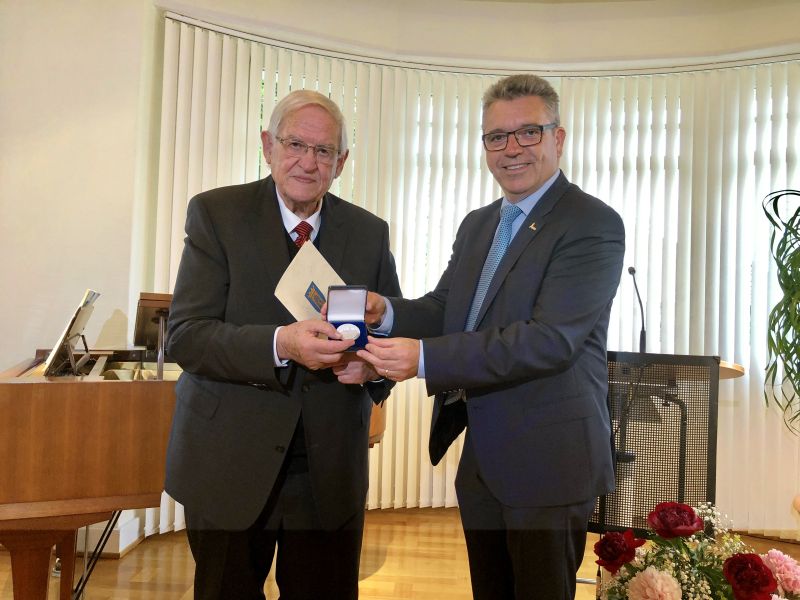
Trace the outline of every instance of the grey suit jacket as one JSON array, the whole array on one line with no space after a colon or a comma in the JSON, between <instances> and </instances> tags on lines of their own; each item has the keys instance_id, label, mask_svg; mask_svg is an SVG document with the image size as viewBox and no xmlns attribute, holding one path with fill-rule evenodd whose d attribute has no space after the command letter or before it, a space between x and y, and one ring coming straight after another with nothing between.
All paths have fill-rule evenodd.
<instances>
[{"instance_id":1,"label":"grey suit jacket","mask_svg":"<svg viewBox=\"0 0 800 600\"><path fill-rule=\"evenodd\" d=\"M193 197L187 211L185 244L170 310L168 354L185 369L176 387L177 402L168 449L165 491L218 527L235 530L247 528L259 516L274 484L302 411L312 489L321 520L325 528L336 528L364 507L368 480L367 464L368 434L372 403L384 401L392 385L388 382L361 386L340 384L330 369L312 372L294 362L287 368L274 367L273 338L277 327L295 321L274 295L276 285L291 260L272 177L260 181L208 191ZM370 290L399 295L399 285L389 244L387 224L372 214L328 193L323 202L319 250L346 283L367 285Z\"/></svg>"},{"instance_id":2,"label":"grey suit jacket","mask_svg":"<svg viewBox=\"0 0 800 600\"><path fill-rule=\"evenodd\" d=\"M418 300L391 299L396 313L392 335L424 338L425 380L429 394L436 394L429 450L435 465L468 422L481 473L489 489L503 503L512 506L550 506L585 501L614 489L609 418L606 404L607 384L606 340L610 308L619 283L624 253L624 226L618 214L607 205L570 184L562 173L534 208L514 238L495 275L479 313L476 331L463 332L474 292L499 219L500 200L469 213L458 230L450 261L435 290ZM443 405L443 391L464 388L467 393L466 412L463 403Z\"/></svg>"}]
</instances>

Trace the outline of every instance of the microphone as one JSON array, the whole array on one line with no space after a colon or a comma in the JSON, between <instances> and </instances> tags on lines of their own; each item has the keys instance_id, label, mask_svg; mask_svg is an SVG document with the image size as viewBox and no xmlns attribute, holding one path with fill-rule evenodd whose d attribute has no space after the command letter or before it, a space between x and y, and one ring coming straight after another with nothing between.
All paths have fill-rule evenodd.
<instances>
[{"instance_id":1,"label":"microphone","mask_svg":"<svg viewBox=\"0 0 800 600\"><path fill-rule=\"evenodd\" d=\"M640 353L646 353L646 342L645 319L643 305L636 281L635 276L636 270L633 266L629 266L628 272L632 277L636 294L640 308L642 325L640 333L639 350Z\"/></svg>"}]
</instances>

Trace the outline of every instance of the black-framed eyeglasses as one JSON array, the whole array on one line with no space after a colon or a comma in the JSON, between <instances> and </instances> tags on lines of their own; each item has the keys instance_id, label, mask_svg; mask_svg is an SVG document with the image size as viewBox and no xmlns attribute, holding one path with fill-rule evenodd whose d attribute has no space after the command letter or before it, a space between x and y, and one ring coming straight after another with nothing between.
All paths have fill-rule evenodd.
<instances>
[{"instance_id":1,"label":"black-framed eyeglasses","mask_svg":"<svg viewBox=\"0 0 800 600\"><path fill-rule=\"evenodd\" d=\"M324 145L310 145L296 138L283 138L275 135L276 140L283 145L288 155L293 157L300 158L304 157L307 153L311 148L318 164L329 165L333 164L337 157L338 151L335 147Z\"/></svg>"},{"instance_id":2,"label":"black-framed eyeglasses","mask_svg":"<svg viewBox=\"0 0 800 600\"><path fill-rule=\"evenodd\" d=\"M506 149L509 137L512 133L520 147L524 147L536 145L540 143L542 139L544 131L558 127L556 122L543 125L528 125L514 131L502 132L504 131L491 132L483 135L482 139L484 146L487 151L500 151Z\"/></svg>"}]
</instances>

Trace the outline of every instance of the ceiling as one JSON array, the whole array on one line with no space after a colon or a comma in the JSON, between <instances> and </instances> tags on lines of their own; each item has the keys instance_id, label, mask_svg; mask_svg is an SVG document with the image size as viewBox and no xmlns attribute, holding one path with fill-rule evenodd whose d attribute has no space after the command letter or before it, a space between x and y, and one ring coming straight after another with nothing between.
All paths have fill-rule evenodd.
<instances>
[{"instance_id":1,"label":"ceiling","mask_svg":"<svg viewBox=\"0 0 800 600\"><path fill-rule=\"evenodd\" d=\"M608 3L609 1L620 2L634 2L649 1L647 0L464 0L462 1L481 2L515 3L526 4L568 4L591 3L597 4Z\"/></svg>"}]
</instances>

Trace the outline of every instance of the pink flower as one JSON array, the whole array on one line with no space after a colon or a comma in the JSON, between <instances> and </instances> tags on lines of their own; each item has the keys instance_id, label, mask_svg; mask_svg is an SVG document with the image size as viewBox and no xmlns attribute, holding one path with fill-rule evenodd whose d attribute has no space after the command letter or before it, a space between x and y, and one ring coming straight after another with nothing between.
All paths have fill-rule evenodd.
<instances>
[{"instance_id":1,"label":"pink flower","mask_svg":"<svg viewBox=\"0 0 800 600\"><path fill-rule=\"evenodd\" d=\"M679 584L671 574L657 570L654 566L649 566L644 570L636 574L628 583L628 598L631 600L680 600L682 595L681 589Z\"/></svg>"},{"instance_id":2,"label":"pink flower","mask_svg":"<svg viewBox=\"0 0 800 600\"><path fill-rule=\"evenodd\" d=\"M783 592L787 594L796 594L800 593L800 564L791 557L776 549L772 549L760 556L774 576Z\"/></svg>"}]
</instances>

